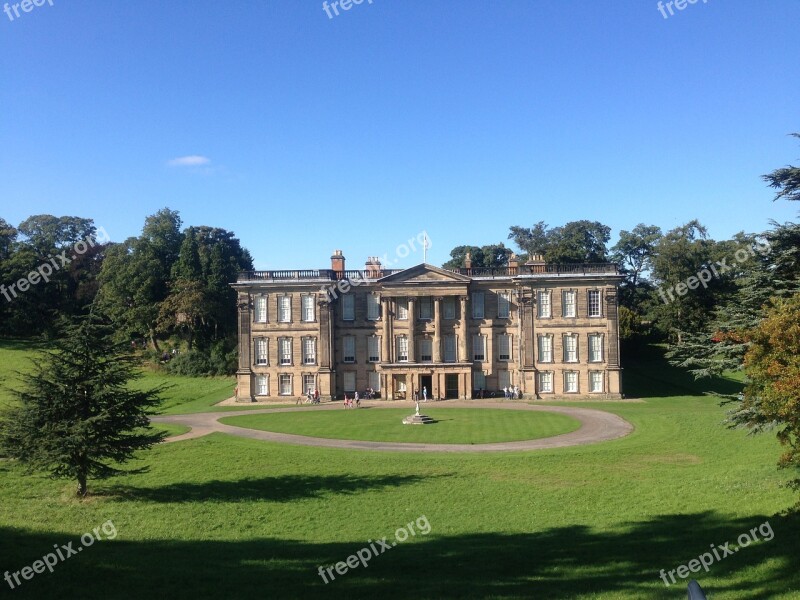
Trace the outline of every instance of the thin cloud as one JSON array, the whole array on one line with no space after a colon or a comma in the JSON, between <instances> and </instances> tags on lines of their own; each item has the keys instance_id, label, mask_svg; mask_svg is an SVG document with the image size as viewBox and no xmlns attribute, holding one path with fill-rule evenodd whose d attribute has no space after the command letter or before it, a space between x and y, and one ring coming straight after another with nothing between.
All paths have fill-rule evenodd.
<instances>
[{"instance_id":1,"label":"thin cloud","mask_svg":"<svg viewBox=\"0 0 800 600\"><path fill-rule=\"evenodd\" d=\"M197 155L189 155L187 156L179 157L172 159L167 162L167 165L173 167L197 167L210 165L211 161L208 157Z\"/></svg>"}]
</instances>

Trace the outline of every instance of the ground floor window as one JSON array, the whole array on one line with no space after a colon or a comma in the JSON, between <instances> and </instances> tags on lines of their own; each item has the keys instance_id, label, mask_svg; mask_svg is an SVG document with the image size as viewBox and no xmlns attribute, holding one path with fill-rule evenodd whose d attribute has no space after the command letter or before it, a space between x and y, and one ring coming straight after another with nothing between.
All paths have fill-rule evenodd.
<instances>
[{"instance_id":1,"label":"ground floor window","mask_svg":"<svg viewBox=\"0 0 800 600\"><path fill-rule=\"evenodd\" d=\"M269 375L256 375L256 395L261 396L269 396Z\"/></svg>"},{"instance_id":2,"label":"ground floor window","mask_svg":"<svg viewBox=\"0 0 800 600\"><path fill-rule=\"evenodd\" d=\"M345 392L356 392L356 373L351 371L352 372L345 372L343 375L343 386Z\"/></svg>"},{"instance_id":3,"label":"ground floor window","mask_svg":"<svg viewBox=\"0 0 800 600\"><path fill-rule=\"evenodd\" d=\"M564 373L564 393L578 393L578 372L574 371L568 371Z\"/></svg>"},{"instance_id":4,"label":"ground floor window","mask_svg":"<svg viewBox=\"0 0 800 600\"><path fill-rule=\"evenodd\" d=\"M541 393L553 393L553 376L552 372L541 372L537 374L538 380L538 391Z\"/></svg>"},{"instance_id":5,"label":"ground floor window","mask_svg":"<svg viewBox=\"0 0 800 600\"><path fill-rule=\"evenodd\" d=\"M316 388L315 381L315 375L303 375L303 393L307 395L309 393L313 394Z\"/></svg>"},{"instance_id":6,"label":"ground floor window","mask_svg":"<svg viewBox=\"0 0 800 600\"><path fill-rule=\"evenodd\" d=\"M591 371L590 374L590 392L597 393L602 393L604 390L604 385L603 372L599 371Z\"/></svg>"},{"instance_id":7,"label":"ground floor window","mask_svg":"<svg viewBox=\"0 0 800 600\"><path fill-rule=\"evenodd\" d=\"M485 374L483 371L473 371L473 389L477 391L484 390L486 389L486 385Z\"/></svg>"},{"instance_id":8,"label":"ground floor window","mask_svg":"<svg viewBox=\"0 0 800 600\"><path fill-rule=\"evenodd\" d=\"M509 371L504 370L502 371L498 371L498 389L508 388L511 384L511 379Z\"/></svg>"},{"instance_id":9,"label":"ground floor window","mask_svg":"<svg viewBox=\"0 0 800 600\"><path fill-rule=\"evenodd\" d=\"M381 389L381 380L380 373L373 371L368 373L369 384L368 382L369 387L376 392L379 392Z\"/></svg>"},{"instance_id":10,"label":"ground floor window","mask_svg":"<svg viewBox=\"0 0 800 600\"><path fill-rule=\"evenodd\" d=\"M292 376L288 374L280 374L279 377L279 395L292 395Z\"/></svg>"}]
</instances>

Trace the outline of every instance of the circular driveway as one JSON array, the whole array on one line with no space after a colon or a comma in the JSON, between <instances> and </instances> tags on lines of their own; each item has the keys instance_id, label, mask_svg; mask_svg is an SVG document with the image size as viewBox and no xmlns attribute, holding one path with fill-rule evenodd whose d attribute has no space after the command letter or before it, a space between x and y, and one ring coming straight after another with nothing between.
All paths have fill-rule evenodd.
<instances>
[{"instance_id":1,"label":"circular driveway","mask_svg":"<svg viewBox=\"0 0 800 600\"><path fill-rule=\"evenodd\" d=\"M569 407L483 402L449 401L430 403L437 408L485 408L550 412L570 416L581 422L580 428L571 432L547 438L509 442L478 444L442 444L385 442L330 439L249 429L220 423L219 419L225 417L286 412L302 410L343 410L341 402L303 408L278 408L163 416L155 417L151 421L191 427L191 432L169 438L166 442L175 442L200 437L216 432L252 439L298 445L348 449L408 452L440 452L461 453L520 451L545 449L584 445L621 438L632 432L634 428L630 423L618 416L601 410ZM397 407L396 402L361 403L372 408ZM402 404L410 407L410 415L414 409L407 403Z\"/></svg>"}]
</instances>

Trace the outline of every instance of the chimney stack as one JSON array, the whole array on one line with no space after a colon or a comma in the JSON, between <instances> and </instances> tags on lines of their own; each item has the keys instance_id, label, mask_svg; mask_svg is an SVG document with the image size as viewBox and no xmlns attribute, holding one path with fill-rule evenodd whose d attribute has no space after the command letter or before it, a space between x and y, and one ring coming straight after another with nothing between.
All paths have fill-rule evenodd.
<instances>
[{"instance_id":1,"label":"chimney stack","mask_svg":"<svg viewBox=\"0 0 800 600\"><path fill-rule=\"evenodd\" d=\"M365 264L365 269L367 278L376 279L382 277L382 266L380 261L378 257L368 257L368 258Z\"/></svg>"},{"instance_id":2,"label":"chimney stack","mask_svg":"<svg viewBox=\"0 0 800 600\"><path fill-rule=\"evenodd\" d=\"M514 274L518 268L519 264L517 255L513 253L512 253L509 258L508 265L509 269L513 269Z\"/></svg>"},{"instance_id":3,"label":"chimney stack","mask_svg":"<svg viewBox=\"0 0 800 600\"><path fill-rule=\"evenodd\" d=\"M526 266L530 267L530 271L533 273L545 273L545 268L546 262L543 254L538 253L530 255L529 259L526 263Z\"/></svg>"},{"instance_id":4,"label":"chimney stack","mask_svg":"<svg viewBox=\"0 0 800 600\"><path fill-rule=\"evenodd\" d=\"M339 279L341 279L345 270L345 258L343 255L342 250L335 250L331 258L331 269L337 273Z\"/></svg>"}]
</instances>

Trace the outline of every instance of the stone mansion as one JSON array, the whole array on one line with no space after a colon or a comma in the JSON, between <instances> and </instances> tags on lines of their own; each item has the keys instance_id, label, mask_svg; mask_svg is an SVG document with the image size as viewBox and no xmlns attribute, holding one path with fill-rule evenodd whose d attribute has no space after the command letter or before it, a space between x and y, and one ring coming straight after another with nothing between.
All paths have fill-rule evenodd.
<instances>
[{"instance_id":1,"label":"stone mansion","mask_svg":"<svg viewBox=\"0 0 800 600\"><path fill-rule=\"evenodd\" d=\"M620 398L622 390L618 327L617 289L622 278L614 264L546 264L539 255L521 266L514 257L505 268L472 268L468 257L464 268L451 271L424 264L401 270L384 269L377 258L369 258L363 270L346 270L344 254L338 249L331 258L331 269L258 271L242 273L233 286L238 293L239 353L237 401L248 402L274 397L296 397L318 389L322 399L338 398L371 388L384 399L411 399L414 391L426 390L429 398L472 398L517 385L526 398L571 397Z\"/></svg>"}]
</instances>

